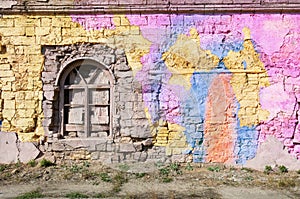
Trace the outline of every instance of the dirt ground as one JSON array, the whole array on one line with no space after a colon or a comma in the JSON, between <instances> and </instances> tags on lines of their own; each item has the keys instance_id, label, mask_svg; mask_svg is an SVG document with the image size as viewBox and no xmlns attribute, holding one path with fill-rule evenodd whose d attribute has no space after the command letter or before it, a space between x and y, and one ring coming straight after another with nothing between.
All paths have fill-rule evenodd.
<instances>
[{"instance_id":1,"label":"dirt ground","mask_svg":"<svg viewBox=\"0 0 300 199\"><path fill-rule=\"evenodd\" d=\"M272 168L266 168L264 172L256 171L246 168L238 168L215 164L165 164L157 162L145 163L128 163L109 165L102 165L102 163L81 161L82 162L68 162L57 165L52 165L47 161L36 162L32 161L28 164L0 165L0 198L15 198L19 199L40 198L147 198L151 199L168 198L201 198L224 199L288 199L292 198L296 199L300 198L300 171L287 171L283 167Z\"/></svg>"}]
</instances>

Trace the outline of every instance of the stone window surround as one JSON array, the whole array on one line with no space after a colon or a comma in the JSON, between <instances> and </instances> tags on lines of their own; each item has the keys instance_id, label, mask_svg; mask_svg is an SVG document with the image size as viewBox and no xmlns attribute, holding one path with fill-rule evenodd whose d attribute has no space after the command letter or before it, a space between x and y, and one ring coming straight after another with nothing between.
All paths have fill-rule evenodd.
<instances>
[{"instance_id":1,"label":"stone window surround","mask_svg":"<svg viewBox=\"0 0 300 199\"><path fill-rule=\"evenodd\" d=\"M43 91L44 98L42 103L43 109L44 114L43 125L45 131L45 135L47 138L47 142L50 143L57 141L65 141L62 137L59 130L60 126L59 113L59 102L58 104L60 78L69 66L73 63L84 59L94 63L94 65L101 65L106 68L111 76L111 95L113 95L115 90L116 80L113 70L114 65L118 59L116 59L115 55L111 54L112 48L105 45L99 44L97 45L81 43L83 44L64 45L62 46L59 45L55 46L43 46L43 53L45 57L44 69L42 73ZM115 128L119 129L118 125L114 125L115 123L113 116L115 111L114 100L115 97L110 96L112 105L110 109L111 113L110 136L107 137L108 140L113 140L115 135ZM99 55L99 52L95 53L95 46L100 47L103 52L104 50L104 55ZM98 140L95 138L86 138L86 141L91 140ZM77 53L70 53L70 50ZM68 139L72 142L73 139ZM84 145L88 146L88 143ZM80 52L83 50L84 52Z\"/></svg>"}]
</instances>

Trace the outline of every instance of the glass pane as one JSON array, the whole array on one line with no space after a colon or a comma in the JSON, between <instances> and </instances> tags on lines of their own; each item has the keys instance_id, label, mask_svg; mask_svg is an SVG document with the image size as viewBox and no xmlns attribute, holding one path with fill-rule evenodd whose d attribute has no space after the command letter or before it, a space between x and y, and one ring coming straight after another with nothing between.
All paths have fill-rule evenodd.
<instances>
[{"instance_id":1,"label":"glass pane","mask_svg":"<svg viewBox=\"0 0 300 199\"><path fill-rule=\"evenodd\" d=\"M109 108L107 107L91 106L90 107L90 120L92 125L103 124L109 124Z\"/></svg>"},{"instance_id":2,"label":"glass pane","mask_svg":"<svg viewBox=\"0 0 300 199\"><path fill-rule=\"evenodd\" d=\"M103 90L105 89L90 89L89 96L89 104L92 104L105 105L109 104L109 90L107 89Z\"/></svg>"},{"instance_id":3,"label":"glass pane","mask_svg":"<svg viewBox=\"0 0 300 199\"><path fill-rule=\"evenodd\" d=\"M104 70L98 69L95 76L93 77L89 83L90 84L105 84L109 85L109 79L107 75L108 74L105 74Z\"/></svg>"},{"instance_id":4,"label":"glass pane","mask_svg":"<svg viewBox=\"0 0 300 199\"><path fill-rule=\"evenodd\" d=\"M77 124L79 125L77 129L78 130L82 130L82 126L84 123L84 119L85 115L84 111L84 107L65 107L64 113L65 119L65 124Z\"/></svg>"},{"instance_id":5,"label":"glass pane","mask_svg":"<svg viewBox=\"0 0 300 199\"><path fill-rule=\"evenodd\" d=\"M64 91L65 95L64 98L65 104L78 104L83 105L85 103L86 97L85 90L83 89L65 89Z\"/></svg>"},{"instance_id":6,"label":"glass pane","mask_svg":"<svg viewBox=\"0 0 300 199\"><path fill-rule=\"evenodd\" d=\"M88 65L82 65L78 67L77 68L78 71L82 77L86 82L88 84L90 81L96 74L95 74L97 70L97 67L96 66Z\"/></svg>"},{"instance_id":7,"label":"glass pane","mask_svg":"<svg viewBox=\"0 0 300 199\"><path fill-rule=\"evenodd\" d=\"M84 81L83 80L80 76L76 70L77 69L73 69L69 74L66 79L65 84L66 85L75 85L73 84L78 85L78 84L81 85L85 85Z\"/></svg>"}]
</instances>

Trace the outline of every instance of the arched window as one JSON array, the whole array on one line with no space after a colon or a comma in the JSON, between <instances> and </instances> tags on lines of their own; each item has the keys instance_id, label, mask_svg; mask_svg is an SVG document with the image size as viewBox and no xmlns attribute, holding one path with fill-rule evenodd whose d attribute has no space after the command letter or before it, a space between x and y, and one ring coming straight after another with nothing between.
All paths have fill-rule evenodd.
<instances>
[{"instance_id":1,"label":"arched window","mask_svg":"<svg viewBox=\"0 0 300 199\"><path fill-rule=\"evenodd\" d=\"M73 138L80 137L78 138L91 137L106 137L111 136L112 110L111 106L112 92L113 78L109 70L103 65L91 59L81 59L68 64L61 75L60 82L60 96L59 100L60 118L61 123L60 128L61 133L64 138Z\"/></svg>"}]
</instances>

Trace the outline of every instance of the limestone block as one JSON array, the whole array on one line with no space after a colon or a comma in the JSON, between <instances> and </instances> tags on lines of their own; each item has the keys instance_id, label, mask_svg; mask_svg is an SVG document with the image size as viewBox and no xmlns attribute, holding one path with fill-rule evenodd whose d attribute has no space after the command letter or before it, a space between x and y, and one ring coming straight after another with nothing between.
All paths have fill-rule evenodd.
<instances>
[{"instance_id":1,"label":"limestone block","mask_svg":"<svg viewBox=\"0 0 300 199\"><path fill-rule=\"evenodd\" d=\"M35 113L35 110L33 109L17 109L17 115L21 116L22 117L33 118Z\"/></svg>"},{"instance_id":2,"label":"limestone block","mask_svg":"<svg viewBox=\"0 0 300 199\"><path fill-rule=\"evenodd\" d=\"M3 77L13 77L14 76L14 72L10 70L6 71L4 71L0 70L0 75L1 79Z\"/></svg>"},{"instance_id":3,"label":"limestone block","mask_svg":"<svg viewBox=\"0 0 300 199\"><path fill-rule=\"evenodd\" d=\"M148 138L152 137L149 126L147 125L138 125L138 123L136 123L136 124L133 128L132 133L131 131L131 136L137 138Z\"/></svg>"},{"instance_id":4,"label":"limestone block","mask_svg":"<svg viewBox=\"0 0 300 199\"><path fill-rule=\"evenodd\" d=\"M44 17L42 18L41 19L41 26L44 27L50 27L51 25L52 20L53 19Z\"/></svg>"},{"instance_id":5,"label":"limestone block","mask_svg":"<svg viewBox=\"0 0 300 199\"><path fill-rule=\"evenodd\" d=\"M46 35L50 33L50 27L36 27L35 30L36 35L38 36L42 36Z\"/></svg>"},{"instance_id":6,"label":"limestone block","mask_svg":"<svg viewBox=\"0 0 300 199\"><path fill-rule=\"evenodd\" d=\"M44 94L44 96L46 99L47 100L53 101L56 100L55 92L53 91L45 91Z\"/></svg>"},{"instance_id":7,"label":"limestone block","mask_svg":"<svg viewBox=\"0 0 300 199\"><path fill-rule=\"evenodd\" d=\"M34 36L35 34L35 28L33 27L26 27L25 32L26 36Z\"/></svg>"},{"instance_id":8,"label":"limestone block","mask_svg":"<svg viewBox=\"0 0 300 199\"><path fill-rule=\"evenodd\" d=\"M10 70L11 69L11 65L9 64L1 64L0 66L0 70Z\"/></svg>"},{"instance_id":9,"label":"limestone block","mask_svg":"<svg viewBox=\"0 0 300 199\"><path fill-rule=\"evenodd\" d=\"M16 125L18 127L35 127L35 123L33 118L17 118Z\"/></svg>"},{"instance_id":10,"label":"limestone block","mask_svg":"<svg viewBox=\"0 0 300 199\"><path fill-rule=\"evenodd\" d=\"M7 120L11 120L15 115L15 109L3 109L2 114L4 119L5 117Z\"/></svg>"},{"instance_id":11,"label":"limestone block","mask_svg":"<svg viewBox=\"0 0 300 199\"><path fill-rule=\"evenodd\" d=\"M121 143L120 146L120 150L119 148L120 152L135 152L136 150L133 144L131 143Z\"/></svg>"},{"instance_id":12,"label":"limestone block","mask_svg":"<svg viewBox=\"0 0 300 199\"><path fill-rule=\"evenodd\" d=\"M1 94L1 98L7 100L11 100L15 98L15 93L13 92L2 92Z\"/></svg>"},{"instance_id":13,"label":"limestone block","mask_svg":"<svg viewBox=\"0 0 300 199\"><path fill-rule=\"evenodd\" d=\"M0 163L5 164L16 163L18 159L17 160L18 154L17 141L17 137L15 133L10 133L0 132Z\"/></svg>"},{"instance_id":14,"label":"limestone block","mask_svg":"<svg viewBox=\"0 0 300 199\"><path fill-rule=\"evenodd\" d=\"M33 143L29 142L21 142L19 145L19 152L20 150L19 156L19 160L24 163L26 163L37 158L40 153L40 151Z\"/></svg>"},{"instance_id":15,"label":"limestone block","mask_svg":"<svg viewBox=\"0 0 300 199\"><path fill-rule=\"evenodd\" d=\"M19 36L13 36L15 37L10 37L11 43L13 43L15 45L33 45L31 44L35 43L35 37Z\"/></svg>"},{"instance_id":16,"label":"limestone block","mask_svg":"<svg viewBox=\"0 0 300 199\"><path fill-rule=\"evenodd\" d=\"M25 35L25 28L23 27L12 27L8 28L1 28L1 32L3 36L20 36Z\"/></svg>"}]
</instances>

